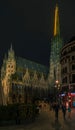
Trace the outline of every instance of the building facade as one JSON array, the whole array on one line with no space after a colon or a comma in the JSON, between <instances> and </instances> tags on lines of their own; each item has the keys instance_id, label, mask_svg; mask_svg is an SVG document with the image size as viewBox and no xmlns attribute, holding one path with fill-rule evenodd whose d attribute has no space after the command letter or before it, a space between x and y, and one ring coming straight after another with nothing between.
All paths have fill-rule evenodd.
<instances>
[{"instance_id":1,"label":"building facade","mask_svg":"<svg viewBox=\"0 0 75 130\"><path fill-rule=\"evenodd\" d=\"M5 105L9 103L18 102L20 102L21 99L21 102L24 102L25 98L25 88L27 87L28 89L33 88L31 89L36 88L40 88L44 90L44 89L46 90L48 86L47 78L48 72L48 68L44 66L28 60L24 59L20 57L16 57L15 54L14 50L12 48L12 44L11 47L9 51L8 52L7 58L6 56L5 56L1 70L1 80L2 90L2 94L3 104Z\"/></svg>"},{"instance_id":2,"label":"building facade","mask_svg":"<svg viewBox=\"0 0 75 130\"><path fill-rule=\"evenodd\" d=\"M61 75L62 85L62 89L65 93L66 90L68 93L69 90L74 91L75 91L75 40L74 39L70 41L70 42L65 45L64 46L61 51Z\"/></svg>"}]
</instances>

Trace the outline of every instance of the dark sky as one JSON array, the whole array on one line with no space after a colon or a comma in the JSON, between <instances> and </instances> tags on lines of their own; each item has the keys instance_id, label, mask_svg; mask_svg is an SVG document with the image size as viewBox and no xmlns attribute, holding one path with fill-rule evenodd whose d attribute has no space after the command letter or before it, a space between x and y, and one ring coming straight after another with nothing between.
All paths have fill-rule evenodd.
<instances>
[{"instance_id":1,"label":"dark sky","mask_svg":"<svg viewBox=\"0 0 75 130\"><path fill-rule=\"evenodd\" d=\"M64 40L65 43L73 36L75 35L75 0L2 0L2 3L0 0L0 64L2 64L3 56L4 58L5 53L7 53L9 48L10 48L11 43L12 43L14 51L17 56L25 57L27 59L32 60L45 65L49 65L50 46L50 41L53 36L53 32L54 16L54 10L56 3L58 3L59 9L59 15L60 23L61 35Z\"/></svg>"}]
</instances>

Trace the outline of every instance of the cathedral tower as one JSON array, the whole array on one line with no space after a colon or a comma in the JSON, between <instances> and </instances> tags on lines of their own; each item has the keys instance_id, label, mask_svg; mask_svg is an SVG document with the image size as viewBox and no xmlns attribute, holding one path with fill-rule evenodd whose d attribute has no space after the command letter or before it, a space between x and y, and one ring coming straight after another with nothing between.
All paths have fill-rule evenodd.
<instances>
[{"instance_id":1,"label":"cathedral tower","mask_svg":"<svg viewBox=\"0 0 75 130\"><path fill-rule=\"evenodd\" d=\"M15 73L16 71L16 63L14 49L13 51L12 46L11 44L10 50L8 52L8 56L6 57L5 55L5 59L4 59L1 71L1 78L2 92L2 98L3 102L2 100L3 104L3 105L7 105L7 104L9 100L9 93L11 85L10 84L11 75Z\"/></svg>"},{"instance_id":2,"label":"cathedral tower","mask_svg":"<svg viewBox=\"0 0 75 130\"><path fill-rule=\"evenodd\" d=\"M60 31L59 18L59 14L58 5L56 5L55 10L54 25L54 32L53 37L51 41L51 47L50 62L50 66L48 79L50 88L51 87L55 87L53 86L57 84L55 83L59 83L60 85L61 81L61 72L60 57L60 52L62 45L62 40L60 36Z\"/></svg>"}]
</instances>

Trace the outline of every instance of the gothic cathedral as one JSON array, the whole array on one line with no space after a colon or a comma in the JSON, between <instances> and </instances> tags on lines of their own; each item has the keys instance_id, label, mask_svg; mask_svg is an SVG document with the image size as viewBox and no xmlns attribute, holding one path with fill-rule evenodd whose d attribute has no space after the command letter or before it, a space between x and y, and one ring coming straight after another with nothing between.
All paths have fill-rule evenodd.
<instances>
[{"instance_id":1,"label":"gothic cathedral","mask_svg":"<svg viewBox=\"0 0 75 130\"><path fill-rule=\"evenodd\" d=\"M16 57L14 51L12 47L12 44L11 46L7 56L5 54L5 57L3 61L3 64L1 70L1 82L2 90L1 88L2 98L2 104L5 105L9 104L10 103L17 103L19 102L24 103L28 95L28 101L31 97L31 90L35 89L37 90L36 93L40 96L38 92L38 88L41 92L42 89L42 93L47 91L49 87L54 87L56 81L59 81L57 82L61 83L61 74L60 57L60 52L62 45L62 40L60 36L59 18L58 11L58 7L56 4L55 12L55 16L54 31L54 35L51 42L51 47L50 62L50 66L49 68L45 66L28 60L20 57ZM28 93L25 92L28 90ZM43 91L44 90L46 91ZM45 93L44 94L45 96Z\"/></svg>"}]
</instances>

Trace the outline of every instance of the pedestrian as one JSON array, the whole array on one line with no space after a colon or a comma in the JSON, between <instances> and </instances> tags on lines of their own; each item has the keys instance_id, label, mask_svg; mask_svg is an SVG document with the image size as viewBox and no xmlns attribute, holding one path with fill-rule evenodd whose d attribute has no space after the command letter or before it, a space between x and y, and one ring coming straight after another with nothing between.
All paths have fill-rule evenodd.
<instances>
[{"instance_id":1,"label":"pedestrian","mask_svg":"<svg viewBox=\"0 0 75 130\"><path fill-rule=\"evenodd\" d=\"M58 121L58 116L59 110L59 106L58 102L55 102L54 106L55 116L55 121Z\"/></svg>"},{"instance_id":2,"label":"pedestrian","mask_svg":"<svg viewBox=\"0 0 75 130\"><path fill-rule=\"evenodd\" d=\"M65 102L62 102L61 108L62 110L64 120L65 120L66 112L66 106Z\"/></svg>"},{"instance_id":3,"label":"pedestrian","mask_svg":"<svg viewBox=\"0 0 75 130\"><path fill-rule=\"evenodd\" d=\"M71 106L69 104L68 109L68 118L71 119Z\"/></svg>"}]
</instances>

